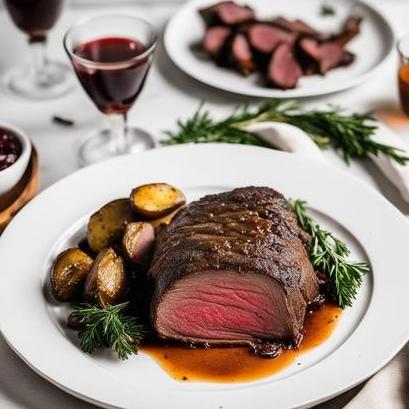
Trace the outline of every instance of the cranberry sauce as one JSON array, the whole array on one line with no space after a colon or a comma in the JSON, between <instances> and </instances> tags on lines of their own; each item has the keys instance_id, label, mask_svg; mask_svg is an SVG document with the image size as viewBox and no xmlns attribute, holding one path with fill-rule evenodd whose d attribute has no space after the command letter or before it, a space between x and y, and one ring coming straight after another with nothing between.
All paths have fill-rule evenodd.
<instances>
[{"instance_id":1,"label":"cranberry sauce","mask_svg":"<svg viewBox=\"0 0 409 409\"><path fill-rule=\"evenodd\" d=\"M74 55L101 65L90 65L79 59L73 58L73 64L78 77L82 85L99 110L105 113L123 114L127 112L142 89L150 64L150 56L139 59L134 59L146 50L145 46L137 40L119 37L112 37L99 39L82 44L74 49Z\"/></svg>"},{"instance_id":2,"label":"cranberry sauce","mask_svg":"<svg viewBox=\"0 0 409 409\"><path fill-rule=\"evenodd\" d=\"M0 171L4 170L10 166L15 163L21 154L22 147L19 141L15 135L10 131L6 129L0 128Z\"/></svg>"},{"instance_id":3,"label":"cranberry sauce","mask_svg":"<svg viewBox=\"0 0 409 409\"><path fill-rule=\"evenodd\" d=\"M5 4L14 22L20 29L28 34L33 39L41 39L45 37L46 32L52 28L57 20L61 12L63 4L63 0L5 0Z\"/></svg>"}]
</instances>

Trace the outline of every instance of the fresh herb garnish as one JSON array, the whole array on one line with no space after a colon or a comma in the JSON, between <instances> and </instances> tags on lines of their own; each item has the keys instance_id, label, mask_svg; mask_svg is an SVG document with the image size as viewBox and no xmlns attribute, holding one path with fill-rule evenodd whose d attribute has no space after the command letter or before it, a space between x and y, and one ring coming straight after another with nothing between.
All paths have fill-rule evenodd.
<instances>
[{"instance_id":1,"label":"fresh herb garnish","mask_svg":"<svg viewBox=\"0 0 409 409\"><path fill-rule=\"evenodd\" d=\"M362 283L362 278L370 269L368 264L364 262L349 261L348 258L350 252L345 243L338 239L331 233L322 229L319 225L315 224L313 220L307 213L307 203L302 200L295 200L290 203L297 216L299 225L311 236L311 240L308 245L307 249L311 263L316 270L325 274L327 279L327 290L335 302L342 308L350 307L356 297L358 290Z\"/></svg>"},{"instance_id":2,"label":"fresh herb garnish","mask_svg":"<svg viewBox=\"0 0 409 409\"><path fill-rule=\"evenodd\" d=\"M127 359L129 355L137 353L139 345L145 334L144 328L135 317L125 315L124 310L130 303L123 303L102 308L88 304L81 304L75 307L72 313L73 319L77 321L79 325L78 335L80 339L80 346L83 351L87 353L91 353L100 348L105 346L117 354L119 358L123 360Z\"/></svg>"},{"instance_id":3,"label":"fresh herb garnish","mask_svg":"<svg viewBox=\"0 0 409 409\"><path fill-rule=\"evenodd\" d=\"M202 103L199 108L192 117L184 121L180 120L177 122L178 128L177 132L168 131L164 131L168 138L161 141L162 144L167 145L187 143L207 143L218 142L244 144L250 145L267 146L267 144L259 138L256 134L249 132L244 129L245 125L255 122L261 122L261 118L258 120L258 113L251 113L245 109L240 112L235 112L224 120L216 121L210 117L209 112L202 110Z\"/></svg>"},{"instance_id":4,"label":"fresh herb garnish","mask_svg":"<svg viewBox=\"0 0 409 409\"><path fill-rule=\"evenodd\" d=\"M165 145L188 143L203 143L220 142L264 146L268 146L257 135L244 129L250 124L268 121L273 121L289 123L305 131L321 149L332 146L340 152L345 162L349 164L351 159L368 156L370 154L377 155L381 153L391 158L399 164L405 164L409 161L408 157L404 156L398 148L376 142L372 138L377 128L375 124L367 122L375 119L371 113L361 113L348 114L344 112L339 108L331 107L326 110L304 110L294 101L287 102L279 100L271 100L261 104L257 109L251 109L246 106L241 109L237 109L225 119L219 121L212 118L208 112L203 110L201 105L194 115L185 121L179 120L177 131L166 131L167 138L160 142Z\"/></svg>"},{"instance_id":5,"label":"fresh herb garnish","mask_svg":"<svg viewBox=\"0 0 409 409\"><path fill-rule=\"evenodd\" d=\"M320 15L325 17L328 16L333 16L336 14L335 11L335 10L331 5L327 4L323 4L320 9Z\"/></svg>"}]
</instances>

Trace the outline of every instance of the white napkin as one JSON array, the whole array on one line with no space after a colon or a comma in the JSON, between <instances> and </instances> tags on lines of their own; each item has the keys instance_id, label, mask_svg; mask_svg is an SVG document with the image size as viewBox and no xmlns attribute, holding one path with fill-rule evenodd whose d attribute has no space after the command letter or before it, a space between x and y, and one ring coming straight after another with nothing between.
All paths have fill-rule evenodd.
<instances>
[{"instance_id":1,"label":"white napkin","mask_svg":"<svg viewBox=\"0 0 409 409\"><path fill-rule=\"evenodd\" d=\"M304 131L290 124L275 122L264 122L251 125L246 129L257 134L262 139L273 147L309 158L316 161L325 162L325 159L320 149ZM370 155L370 158L391 182L397 187L405 201L409 203L409 165L400 165L389 157L380 153L378 156ZM402 149L402 154L409 157L409 149L407 145L403 143L399 136L383 124L377 123L378 128L373 137L374 141Z\"/></svg>"},{"instance_id":2,"label":"white napkin","mask_svg":"<svg viewBox=\"0 0 409 409\"><path fill-rule=\"evenodd\" d=\"M317 406L316 409L403 409L409 408L409 343L391 362L375 375L362 387L357 388Z\"/></svg>"},{"instance_id":3,"label":"white napkin","mask_svg":"<svg viewBox=\"0 0 409 409\"><path fill-rule=\"evenodd\" d=\"M397 187L405 201L409 203L409 165L401 165L382 154L377 156L371 155L370 157L372 160L392 183ZM376 142L392 146L402 150L402 154L409 157L408 147L401 139L398 135L385 125L377 123L378 128L373 138Z\"/></svg>"},{"instance_id":4,"label":"white napkin","mask_svg":"<svg viewBox=\"0 0 409 409\"><path fill-rule=\"evenodd\" d=\"M288 152L294 153L318 162L324 162L326 161L319 148L303 130L287 123L275 122L263 122L259 123L253 124L246 128L247 130L256 134L264 141L273 147Z\"/></svg>"},{"instance_id":5,"label":"white napkin","mask_svg":"<svg viewBox=\"0 0 409 409\"><path fill-rule=\"evenodd\" d=\"M409 345L407 345L398 356L372 378L362 389L343 409L362 409L366 408L377 409L407 409L409 404L409 381L408 377L409 361Z\"/></svg>"}]
</instances>

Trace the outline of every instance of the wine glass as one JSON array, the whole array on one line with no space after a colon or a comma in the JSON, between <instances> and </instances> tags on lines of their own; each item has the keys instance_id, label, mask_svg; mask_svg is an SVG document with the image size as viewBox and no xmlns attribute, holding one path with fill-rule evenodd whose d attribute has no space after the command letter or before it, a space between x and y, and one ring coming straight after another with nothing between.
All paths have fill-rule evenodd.
<instances>
[{"instance_id":1,"label":"wine glass","mask_svg":"<svg viewBox=\"0 0 409 409\"><path fill-rule=\"evenodd\" d=\"M82 165L89 164L118 155L149 149L154 146L151 136L145 132L127 126L127 114L143 88L151 64L156 43L156 35L152 26L144 20L137 17L126 15L102 15L85 20L73 26L66 34L64 38L64 45L77 76L84 89L99 110L107 115L112 127L109 131L98 131L94 132L84 140L79 148L79 158Z\"/></svg>"},{"instance_id":2,"label":"wine glass","mask_svg":"<svg viewBox=\"0 0 409 409\"><path fill-rule=\"evenodd\" d=\"M63 5L63 0L5 0L5 5L13 21L18 28L28 35L28 40L32 54L32 63L26 67L16 67L6 74L4 81L6 88L13 93L26 98L35 99L48 99L57 97L66 93L72 89L74 85L72 73L67 65L47 59L46 50L47 33L55 24L61 13Z\"/></svg>"}]
</instances>

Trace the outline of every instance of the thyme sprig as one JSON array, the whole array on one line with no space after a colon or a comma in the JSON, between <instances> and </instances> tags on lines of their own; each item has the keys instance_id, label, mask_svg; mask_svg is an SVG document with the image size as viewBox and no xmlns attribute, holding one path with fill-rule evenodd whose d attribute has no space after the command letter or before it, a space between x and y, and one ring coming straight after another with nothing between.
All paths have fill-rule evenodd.
<instances>
[{"instance_id":1,"label":"thyme sprig","mask_svg":"<svg viewBox=\"0 0 409 409\"><path fill-rule=\"evenodd\" d=\"M118 355L120 359L125 360L132 354L137 353L139 345L145 334L144 328L135 317L125 315L124 310L130 303L123 303L102 308L88 304L82 304L75 306L71 316L79 325L78 335L80 339L80 346L83 351L87 353L91 353L98 349L105 346Z\"/></svg>"},{"instance_id":2,"label":"thyme sprig","mask_svg":"<svg viewBox=\"0 0 409 409\"><path fill-rule=\"evenodd\" d=\"M362 278L370 269L367 263L347 260L350 252L343 241L337 238L331 233L323 229L315 223L307 211L307 203L302 200L295 200L290 203L297 216L298 222L303 229L310 234L311 240L307 248L310 260L313 266L316 270L325 274L327 279L327 288L329 293L335 302L342 308L350 307L355 299L359 288L362 283Z\"/></svg>"},{"instance_id":3,"label":"thyme sprig","mask_svg":"<svg viewBox=\"0 0 409 409\"><path fill-rule=\"evenodd\" d=\"M247 131L246 127L254 123L269 121L285 122L300 128L306 132L320 148L334 147L348 164L354 159L364 157L370 154L377 155L381 153L391 158L398 163L404 165L409 161L409 157L405 156L398 148L377 142L372 138L377 128L374 122L374 116L370 113L355 113L349 114L337 107L330 107L324 110L304 110L294 101L273 100L262 103L259 107L252 109L247 106L237 109L223 120L216 120L211 117L208 111L203 110L202 104L190 119L177 121L177 131L165 131L167 137L160 143L167 145L186 143L211 143L220 142L264 146L269 146L254 133Z\"/></svg>"}]
</instances>

